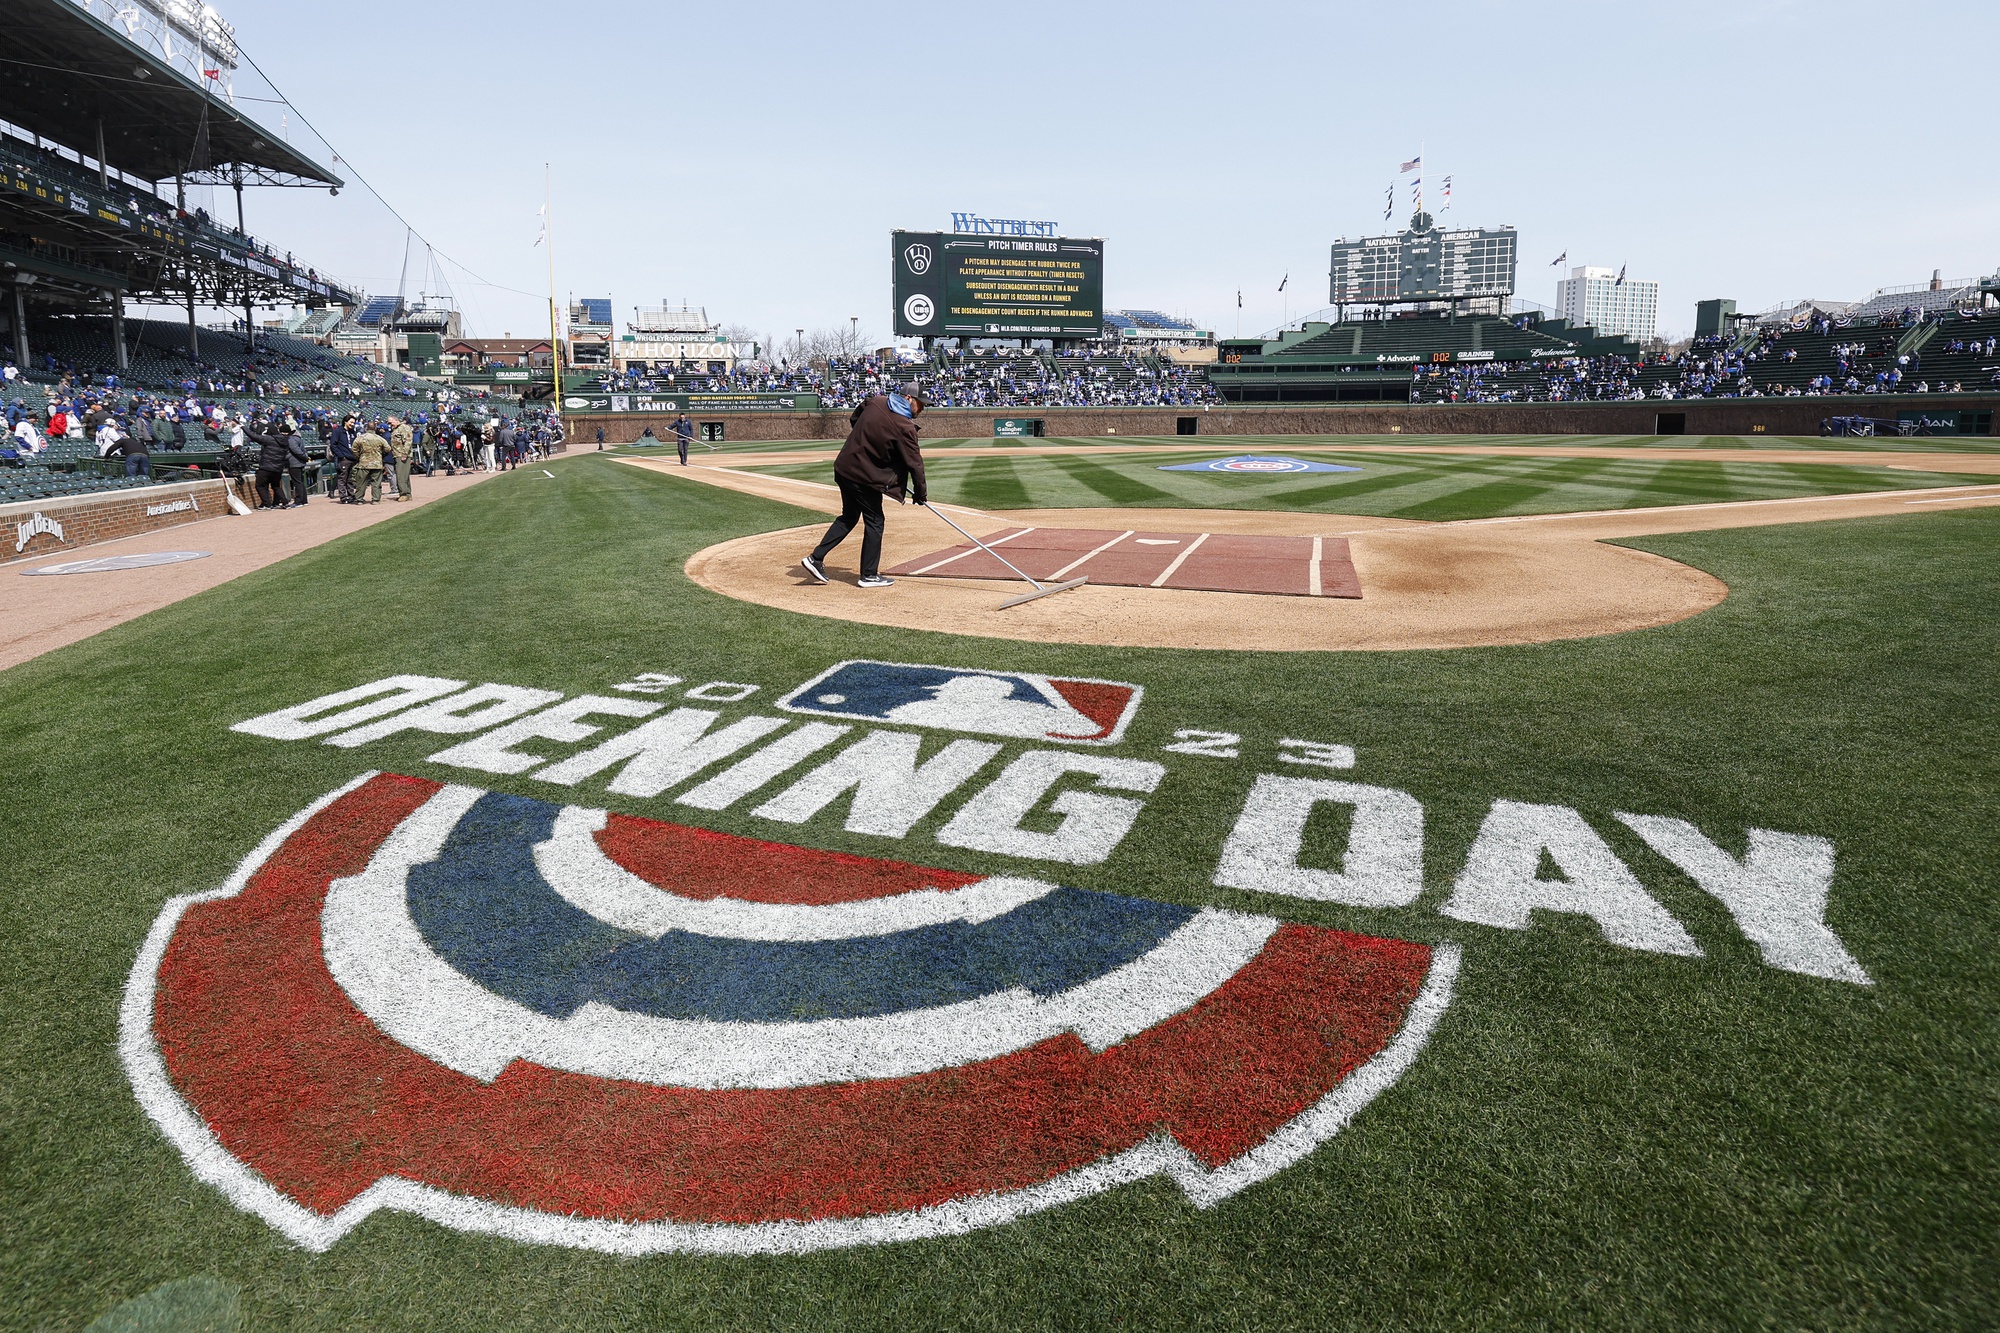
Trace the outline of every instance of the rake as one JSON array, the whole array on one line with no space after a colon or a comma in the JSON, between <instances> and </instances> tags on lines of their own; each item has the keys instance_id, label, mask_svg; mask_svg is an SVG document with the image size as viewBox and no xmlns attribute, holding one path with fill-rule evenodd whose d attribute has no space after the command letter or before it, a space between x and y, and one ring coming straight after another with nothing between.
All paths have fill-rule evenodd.
<instances>
[{"instance_id":1,"label":"rake","mask_svg":"<svg viewBox=\"0 0 2000 1333\"><path fill-rule=\"evenodd\" d=\"M1087 576L1056 584L1044 584L1026 573L963 528L926 501L923 506L984 552L998 560L1036 590L1007 600L995 609L1005 609L1046 596L1074 589L1087 584Z\"/></svg>"}]
</instances>

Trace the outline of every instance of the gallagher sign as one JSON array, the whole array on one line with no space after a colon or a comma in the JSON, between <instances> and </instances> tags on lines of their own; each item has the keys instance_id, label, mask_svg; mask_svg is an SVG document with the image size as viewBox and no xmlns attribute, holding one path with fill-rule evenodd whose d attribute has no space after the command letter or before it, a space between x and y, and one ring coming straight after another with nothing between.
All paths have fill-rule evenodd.
<instances>
[{"instance_id":1,"label":"gallagher sign","mask_svg":"<svg viewBox=\"0 0 2000 1333\"><path fill-rule=\"evenodd\" d=\"M1127 730L1147 696L1137 684L978 668L851 660L787 687L760 713L761 684L647 672L595 694L416 675L391 676L236 723L239 736L352 750L416 739L440 774L364 771L276 827L221 886L168 901L139 951L120 1009L120 1057L140 1102L198 1177L305 1248L324 1251L379 1208L412 1213L461 1230L609 1252L790 1253L970 1232L1155 1175L1207 1208L1301 1161L1409 1070L1448 1011L1463 954L1484 930L1531 930L1537 917L1587 918L1609 948L1696 959L1704 948L1577 809L1495 798L1436 908L1450 937L1434 944L1290 923L1260 912L1067 887L1061 868L1108 861L1176 765L1254 764L1210 879L1254 910L1300 897L1360 909L1410 908L1426 891L1424 804L1410 792L1350 779L1359 759L1345 744L1181 728L1140 755ZM1612 816L1724 908L1767 966L1843 984L1873 984L1824 919L1836 858L1829 840L1753 828L1726 848L1684 819L1619 812ZM733 809L780 832L825 816L910 858L845 853L700 827L700 813ZM1331 865L1306 862L1306 823L1325 806L1346 810L1347 847ZM949 869L951 847L1003 859L994 874ZM532 795L491 789L491 774L534 786Z\"/></svg>"}]
</instances>

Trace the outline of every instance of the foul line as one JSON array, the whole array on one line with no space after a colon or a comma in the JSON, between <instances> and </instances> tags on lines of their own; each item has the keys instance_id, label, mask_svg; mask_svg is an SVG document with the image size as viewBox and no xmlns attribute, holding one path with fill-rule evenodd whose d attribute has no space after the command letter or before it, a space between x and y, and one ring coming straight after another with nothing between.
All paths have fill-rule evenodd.
<instances>
[{"instance_id":1,"label":"foul line","mask_svg":"<svg viewBox=\"0 0 2000 1333\"><path fill-rule=\"evenodd\" d=\"M1905 501L1904 504L1930 504L1986 501L2000 499L2000 495L1978 494Z\"/></svg>"},{"instance_id":2,"label":"foul line","mask_svg":"<svg viewBox=\"0 0 2000 1333\"><path fill-rule=\"evenodd\" d=\"M1455 527L1504 524L1590 517L1612 517L1758 506L1768 506L1894 498L1913 493L1907 491L1881 491L1665 506L1644 506L1621 509L1502 517L1460 521L1435 525ZM1978 484L1958 487L1926 488L1913 492L1919 494L1934 494L1946 491L2000 491L2000 484Z\"/></svg>"},{"instance_id":3,"label":"foul line","mask_svg":"<svg viewBox=\"0 0 2000 1333\"><path fill-rule=\"evenodd\" d=\"M923 575L977 552L980 548L976 545L918 570L912 571L909 576ZM1031 526L986 543L988 547L996 546L1037 530Z\"/></svg>"},{"instance_id":4,"label":"foul line","mask_svg":"<svg viewBox=\"0 0 2000 1333\"><path fill-rule=\"evenodd\" d=\"M1151 586L1162 587L1196 549L1206 541L1211 534L1205 532L1198 535L1194 541L1186 546L1154 581Z\"/></svg>"},{"instance_id":5,"label":"foul line","mask_svg":"<svg viewBox=\"0 0 2000 1333\"><path fill-rule=\"evenodd\" d=\"M754 473L735 468L706 465L691 471L697 477L703 472L727 473L748 479L777 481L829 491L837 491L838 487L779 475ZM983 511L949 504L939 503L933 507L984 518L993 517ZM648 462L653 460L643 459L620 459L624 462Z\"/></svg>"},{"instance_id":6,"label":"foul line","mask_svg":"<svg viewBox=\"0 0 2000 1333\"><path fill-rule=\"evenodd\" d=\"M1047 576L1048 581L1054 582L1061 579L1070 572L1111 547L1134 535L1137 530L1127 530L1115 538L1058 570Z\"/></svg>"}]
</instances>

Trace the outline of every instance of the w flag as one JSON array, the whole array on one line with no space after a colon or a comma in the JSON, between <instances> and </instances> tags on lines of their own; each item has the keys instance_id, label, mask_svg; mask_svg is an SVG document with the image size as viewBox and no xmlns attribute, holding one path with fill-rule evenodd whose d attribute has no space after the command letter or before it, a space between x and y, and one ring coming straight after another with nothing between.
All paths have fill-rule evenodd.
<instances>
[{"instance_id":1,"label":"w flag","mask_svg":"<svg viewBox=\"0 0 2000 1333\"><path fill-rule=\"evenodd\" d=\"M1402 163L1399 169L1399 173L1406 173L1418 169L1421 165L1421 156L1416 158Z\"/></svg>"}]
</instances>

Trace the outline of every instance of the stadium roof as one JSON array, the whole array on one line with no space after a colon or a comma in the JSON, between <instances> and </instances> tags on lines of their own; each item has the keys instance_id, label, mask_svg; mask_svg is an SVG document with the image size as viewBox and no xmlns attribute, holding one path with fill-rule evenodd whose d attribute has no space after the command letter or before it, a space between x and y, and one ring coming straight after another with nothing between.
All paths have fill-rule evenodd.
<instances>
[{"instance_id":1,"label":"stadium roof","mask_svg":"<svg viewBox=\"0 0 2000 1333\"><path fill-rule=\"evenodd\" d=\"M204 106L208 117L208 167L241 165L268 184L288 180L330 185L344 184L336 175L287 145L189 78L70 0L7 0L6 73L0 80L0 117L93 156L101 119L109 164L133 175L157 181L189 169Z\"/></svg>"}]
</instances>

